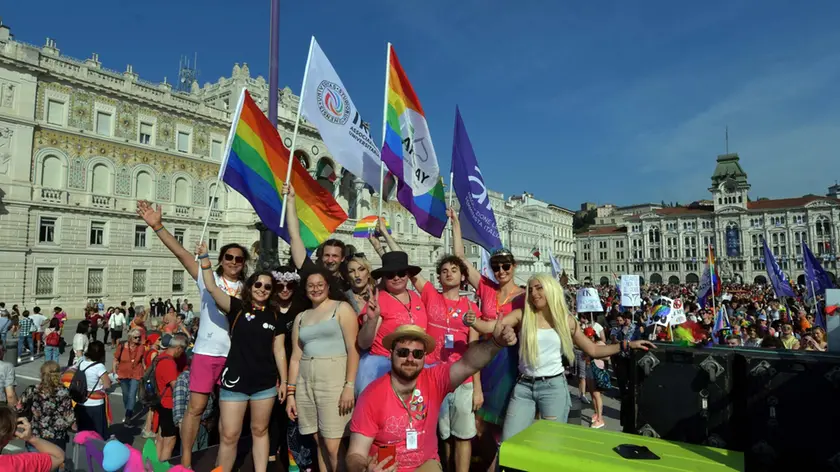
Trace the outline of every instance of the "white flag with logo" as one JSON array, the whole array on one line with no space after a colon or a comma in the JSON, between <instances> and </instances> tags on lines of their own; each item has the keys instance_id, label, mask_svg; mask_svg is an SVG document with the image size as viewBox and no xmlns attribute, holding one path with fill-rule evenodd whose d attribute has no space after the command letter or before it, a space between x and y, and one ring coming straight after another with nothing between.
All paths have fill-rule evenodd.
<instances>
[{"instance_id":1,"label":"white flag with logo","mask_svg":"<svg viewBox=\"0 0 840 472\"><path fill-rule=\"evenodd\" d=\"M311 43L303 95L304 99L302 113L310 123L317 128L333 159L350 173L363 180L374 189L379 190L380 172L380 151L371 137L369 124L363 120L333 67L313 36Z\"/></svg>"},{"instance_id":2,"label":"white flag with logo","mask_svg":"<svg viewBox=\"0 0 840 472\"><path fill-rule=\"evenodd\" d=\"M480 273L498 285L498 283L492 270L490 262L490 255L488 251L482 247L480 247L481 253L481 264Z\"/></svg>"}]
</instances>

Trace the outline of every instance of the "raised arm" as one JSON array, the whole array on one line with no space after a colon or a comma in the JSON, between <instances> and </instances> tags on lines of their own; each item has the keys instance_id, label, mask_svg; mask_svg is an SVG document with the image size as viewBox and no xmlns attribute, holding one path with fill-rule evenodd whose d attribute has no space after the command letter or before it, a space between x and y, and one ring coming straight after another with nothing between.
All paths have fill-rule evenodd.
<instances>
[{"instance_id":1,"label":"raised arm","mask_svg":"<svg viewBox=\"0 0 840 472\"><path fill-rule=\"evenodd\" d=\"M284 184L282 192L288 200L286 204L286 226L290 239L290 250L292 260L297 269L301 269L307 257L307 252L300 233L300 223L297 215L295 201L295 192L293 187L288 183Z\"/></svg>"},{"instance_id":2,"label":"raised arm","mask_svg":"<svg viewBox=\"0 0 840 472\"><path fill-rule=\"evenodd\" d=\"M481 275L479 271L474 267L466 257L465 252L460 224L457 216L453 208L447 208L447 216L449 217L452 228L452 235L453 253L463 261L468 270L467 279L471 286L478 289Z\"/></svg>"},{"instance_id":3,"label":"raised arm","mask_svg":"<svg viewBox=\"0 0 840 472\"><path fill-rule=\"evenodd\" d=\"M393 237L387 230L387 227L383 218L379 218L377 224L379 233L381 233L385 240L388 246L391 251L403 251L399 245Z\"/></svg>"},{"instance_id":4,"label":"raised arm","mask_svg":"<svg viewBox=\"0 0 840 472\"><path fill-rule=\"evenodd\" d=\"M205 288L215 301L217 308L226 313L230 312L230 296L228 295L217 286L213 274L212 265L209 261L209 257L207 254L206 245L203 241L197 248L196 253L200 262L202 275Z\"/></svg>"},{"instance_id":5,"label":"raised arm","mask_svg":"<svg viewBox=\"0 0 840 472\"><path fill-rule=\"evenodd\" d=\"M470 327L481 334L492 334L498 320L490 321L477 318L476 314L470 309L464 316L463 321L465 325ZM522 309L516 309L509 313L508 315L501 317L503 325L515 328L521 322L523 313Z\"/></svg>"},{"instance_id":6,"label":"raised arm","mask_svg":"<svg viewBox=\"0 0 840 472\"><path fill-rule=\"evenodd\" d=\"M175 255L193 279L197 280L199 270L199 266L193 254L186 250L162 224L162 208L160 204L155 206L150 202L143 200L137 201L137 213L155 233L163 244Z\"/></svg>"},{"instance_id":7,"label":"raised arm","mask_svg":"<svg viewBox=\"0 0 840 472\"><path fill-rule=\"evenodd\" d=\"M641 349L645 350L657 348L654 344L646 340L628 341L605 345L599 345L592 342L583 332L579 327L577 320L569 314L568 318L569 328L572 335L573 342L587 355L594 359L605 358L617 354L623 350L628 351L631 349Z\"/></svg>"},{"instance_id":8,"label":"raised arm","mask_svg":"<svg viewBox=\"0 0 840 472\"><path fill-rule=\"evenodd\" d=\"M471 344L461 359L454 363L450 369L450 388L453 390L459 386L469 377L474 375L489 363L502 348L515 345L517 341L516 335L512 327L503 323L503 318L497 318L492 335L491 339L481 342Z\"/></svg>"},{"instance_id":9,"label":"raised arm","mask_svg":"<svg viewBox=\"0 0 840 472\"><path fill-rule=\"evenodd\" d=\"M382 321L380 309L378 305L378 297L379 293L377 288L367 303L367 308L366 319L358 334L357 343L359 349L364 350L370 349L375 338Z\"/></svg>"},{"instance_id":10,"label":"raised arm","mask_svg":"<svg viewBox=\"0 0 840 472\"><path fill-rule=\"evenodd\" d=\"M368 240L376 253L380 258L385 254L385 250L383 248L379 239L373 234L369 234Z\"/></svg>"},{"instance_id":11,"label":"raised arm","mask_svg":"<svg viewBox=\"0 0 840 472\"><path fill-rule=\"evenodd\" d=\"M15 437L22 440L32 446L37 452L49 455L51 460L51 471L56 471L63 465L65 458L64 450L44 439L33 437L31 425L26 418L21 417L17 419L18 428L15 431Z\"/></svg>"},{"instance_id":12,"label":"raised arm","mask_svg":"<svg viewBox=\"0 0 840 472\"><path fill-rule=\"evenodd\" d=\"M343 336L347 355L345 378L345 383L339 399L339 411L341 415L348 414L352 411L355 402L354 391L354 383L357 373L360 355L356 342L359 328L356 314L354 309L347 302L340 302L337 315Z\"/></svg>"}]
</instances>

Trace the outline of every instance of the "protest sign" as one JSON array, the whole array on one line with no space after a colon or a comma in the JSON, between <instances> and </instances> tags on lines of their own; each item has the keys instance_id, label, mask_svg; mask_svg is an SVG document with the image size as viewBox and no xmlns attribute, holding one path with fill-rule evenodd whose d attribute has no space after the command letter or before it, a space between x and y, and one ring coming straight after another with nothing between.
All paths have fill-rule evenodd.
<instances>
[{"instance_id":1,"label":"protest sign","mask_svg":"<svg viewBox=\"0 0 840 472\"><path fill-rule=\"evenodd\" d=\"M603 312L603 306L602 306L596 288L582 288L577 291L577 312L581 313L586 312Z\"/></svg>"},{"instance_id":2,"label":"protest sign","mask_svg":"<svg viewBox=\"0 0 840 472\"><path fill-rule=\"evenodd\" d=\"M641 299L640 296L640 290L639 275L622 275L620 281L621 305L625 307L639 307Z\"/></svg>"}]
</instances>

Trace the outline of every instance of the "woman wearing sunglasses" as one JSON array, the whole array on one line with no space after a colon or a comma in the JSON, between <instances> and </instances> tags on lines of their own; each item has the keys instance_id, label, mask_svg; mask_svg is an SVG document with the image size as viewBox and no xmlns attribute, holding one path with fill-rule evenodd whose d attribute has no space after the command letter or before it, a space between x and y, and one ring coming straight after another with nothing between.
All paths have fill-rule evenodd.
<instances>
[{"instance_id":1,"label":"woman wearing sunglasses","mask_svg":"<svg viewBox=\"0 0 840 472\"><path fill-rule=\"evenodd\" d=\"M209 293L203 277L199 277L200 268L194 254L184 248L162 223L162 209L160 205L154 206L149 201L137 201L137 213L155 233L163 244L175 255L193 279L197 281L201 298L200 307L199 329L194 344L190 380L190 401L180 429L183 454L181 464L187 467L191 467L192 449L207 402L219 379L230 347L230 339L228 333L228 322L225 316L219 312L213 297ZM232 297L240 297L243 290L243 281L246 277L245 265L248 261L248 251L239 244L227 244L219 249L217 270L211 272L212 277L211 284Z\"/></svg>"},{"instance_id":2,"label":"woman wearing sunglasses","mask_svg":"<svg viewBox=\"0 0 840 472\"><path fill-rule=\"evenodd\" d=\"M217 461L224 472L232 471L246 410L250 409L250 426L252 438L252 452L255 471L264 472L267 468L270 445L268 434L268 426L276 396L284 401L287 367L284 342L286 328L279 316L279 309L272 299L274 288L273 275L269 272L259 272L249 277L241 293L242 299L231 296L215 285L206 245L202 242L196 251L208 293L212 296L219 310L224 313L230 324L230 348L221 378L221 386L219 398L221 442Z\"/></svg>"},{"instance_id":3,"label":"woman wearing sunglasses","mask_svg":"<svg viewBox=\"0 0 840 472\"><path fill-rule=\"evenodd\" d=\"M286 412L290 419L297 420L301 435L314 435L318 445L319 471L337 471L339 466L339 451L341 440L349 434L348 425L354 402L354 385L359 359L356 343L358 328L356 313L348 303L329 299L329 273L324 269L319 269L306 276L304 287L313 308L304 311L297 316L292 329L293 350L290 362Z\"/></svg>"},{"instance_id":4,"label":"woman wearing sunglasses","mask_svg":"<svg viewBox=\"0 0 840 472\"><path fill-rule=\"evenodd\" d=\"M143 360L146 350L143 344L141 331L135 328L129 331L127 340L120 343L115 350L112 372L117 376L121 390L125 409L125 416L123 422L127 423L133 415L138 387L145 371Z\"/></svg>"},{"instance_id":5,"label":"woman wearing sunglasses","mask_svg":"<svg viewBox=\"0 0 840 472\"><path fill-rule=\"evenodd\" d=\"M357 344L361 350L370 350L361 357L355 387L355 396L359 396L366 386L376 379L386 374L390 368L390 353L382 344L383 339L401 325L408 324L416 325L425 330L427 326L427 314L420 295L408 288L408 279L420 273L421 267L409 265L407 253L395 250L382 255L382 267L371 272L372 278L381 280L379 286L362 311L365 321L359 332Z\"/></svg>"}]
</instances>

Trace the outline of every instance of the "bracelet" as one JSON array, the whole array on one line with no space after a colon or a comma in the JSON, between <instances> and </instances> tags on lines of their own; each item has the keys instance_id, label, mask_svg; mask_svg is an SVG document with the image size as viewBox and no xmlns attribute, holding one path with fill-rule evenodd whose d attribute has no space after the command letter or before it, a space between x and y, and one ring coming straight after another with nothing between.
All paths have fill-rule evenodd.
<instances>
[{"instance_id":1,"label":"bracelet","mask_svg":"<svg viewBox=\"0 0 840 472\"><path fill-rule=\"evenodd\" d=\"M296 387L296 383L287 383L287 387L297 388Z\"/></svg>"},{"instance_id":2,"label":"bracelet","mask_svg":"<svg viewBox=\"0 0 840 472\"><path fill-rule=\"evenodd\" d=\"M344 385L344 387L354 387L354 382L350 381L346 381Z\"/></svg>"},{"instance_id":3,"label":"bracelet","mask_svg":"<svg viewBox=\"0 0 840 472\"><path fill-rule=\"evenodd\" d=\"M202 264L201 269L204 270L212 270L212 265L208 266L203 266Z\"/></svg>"},{"instance_id":4,"label":"bracelet","mask_svg":"<svg viewBox=\"0 0 840 472\"><path fill-rule=\"evenodd\" d=\"M206 253L203 254L198 256L198 259L209 259L209 255Z\"/></svg>"},{"instance_id":5,"label":"bracelet","mask_svg":"<svg viewBox=\"0 0 840 472\"><path fill-rule=\"evenodd\" d=\"M155 233L159 232L164 229L164 226L162 225L158 228L152 228Z\"/></svg>"}]
</instances>

